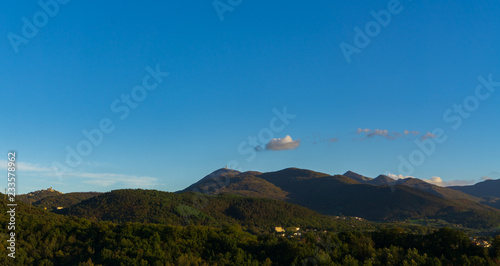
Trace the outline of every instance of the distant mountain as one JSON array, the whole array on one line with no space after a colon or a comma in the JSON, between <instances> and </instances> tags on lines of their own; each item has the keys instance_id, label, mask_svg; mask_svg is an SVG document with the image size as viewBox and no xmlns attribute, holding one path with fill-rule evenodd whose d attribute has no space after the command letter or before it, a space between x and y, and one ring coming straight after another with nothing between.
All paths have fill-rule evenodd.
<instances>
[{"instance_id":1,"label":"distant mountain","mask_svg":"<svg viewBox=\"0 0 500 266\"><path fill-rule=\"evenodd\" d=\"M393 184L406 186L410 187L430 193L436 195L440 196L447 199L464 199L469 200L475 202L479 202L482 200L461 191L456 190L449 187L443 187L431 184L417 178L407 178L405 179L400 179L394 182Z\"/></svg>"},{"instance_id":2,"label":"distant mountain","mask_svg":"<svg viewBox=\"0 0 500 266\"><path fill-rule=\"evenodd\" d=\"M326 174L303 169L290 168L279 171L266 173L248 172L237 174L226 180L228 184L224 187L210 179L203 179L187 189L205 191L210 194L214 194L222 192L243 195L257 195L258 197L279 199L303 206L327 215L335 215L344 214L350 216L356 216L376 221L399 220L419 218L431 218L442 219L452 223L465 225L471 227L488 227L500 225L500 211L485 205L479 204L479 199L470 196L459 191L438 187L417 179L408 179L395 181L386 176L381 175L374 180L349 171L344 175L331 176Z\"/></svg>"},{"instance_id":3,"label":"distant mountain","mask_svg":"<svg viewBox=\"0 0 500 266\"><path fill-rule=\"evenodd\" d=\"M373 180L373 178L367 177L351 171L348 171L342 175L345 176L362 183L365 183L369 181Z\"/></svg>"},{"instance_id":4,"label":"distant mountain","mask_svg":"<svg viewBox=\"0 0 500 266\"><path fill-rule=\"evenodd\" d=\"M389 176L384 175L380 175L374 179L367 181L367 183L374 185L386 185L391 184L391 183L396 181L396 180L389 177Z\"/></svg>"},{"instance_id":5,"label":"distant mountain","mask_svg":"<svg viewBox=\"0 0 500 266\"><path fill-rule=\"evenodd\" d=\"M221 168L209 174L187 188L183 191L191 191L202 188L202 185L208 183L214 183L221 187L225 186L229 179L241 173L241 172L234 170L225 168ZM203 192L201 189L200 191L196 191L199 192Z\"/></svg>"},{"instance_id":6,"label":"distant mountain","mask_svg":"<svg viewBox=\"0 0 500 266\"><path fill-rule=\"evenodd\" d=\"M447 188L449 188L461 191L473 196L478 197L495 197L500 198L500 179L496 179L498 180L486 180L482 182L480 182L474 185L466 186L453 186Z\"/></svg>"},{"instance_id":7,"label":"distant mountain","mask_svg":"<svg viewBox=\"0 0 500 266\"><path fill-rule=\"evenodd\" d=\"M391 186L398 185L402 185L410 187L437 195L447 199L465 199L470 200L475 202L479 202L482 200L476 197L475 197L463 192L455 190L449 187L442 187L435 185L429 183L424 181L417 178L412 178L400 179L396 180L386 175L378 175L375 179L361 175L351 171L347 171L344 175L361 183L369 184L377 186L389 185Z\"/></svg>"}]
</instances>

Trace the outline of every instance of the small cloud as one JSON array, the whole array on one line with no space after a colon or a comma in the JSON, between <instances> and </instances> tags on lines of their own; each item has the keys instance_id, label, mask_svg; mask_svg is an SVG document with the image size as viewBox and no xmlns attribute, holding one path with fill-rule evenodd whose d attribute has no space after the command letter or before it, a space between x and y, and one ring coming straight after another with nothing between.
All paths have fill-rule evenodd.
<instances>
[{"instance_id":1,"label":"small cloud","mask_svg":"<svg viewBox=\"0 0 500 266\"><path fill-rule=\"evenodd\" d=\"M295 140L295 141L291 138L292 137L288 135L283 138L275 138L269 141L270 142L266 144L266 150L285 150L296 149L300 144L300 140Z\"/></svg>"},{"instance_id":2,"label":"small cloud","mask_svg":"<svg viewBox=\"0 0 500 266\"><path fill-rule=\"evenodd\" d=\"M403 135L397 132L392 132L392 133L385 129L373 129L375 130L368 129L364 129L358 128L356 132L358 134L364 134L365 136L365 138L371 138L376 136L380 136L391 140L395 139Z\"/></svg>"},{"instance_id":3,"label":"small cloud","mask_svg":"<svg viewBox=\"0 0 500 266\"><path fill-rule=\"evenodd\" d=\"M397 175L389 173L385 174L393 179L397 180L400 179L415 178L411 176L409 176Z\"/></svg>"},{"instance_id":4,"label":"small cloud","mask_svg":"<svg viewBox=\"0 0 500 266\"><path fill-rule=\"evenodd\" d=\"M402 133L404 133L404 135L417 135L421 133L417 131L412 131L406 130Z\"/></svg>"},{"instance_id":5,"label":"small cloud","mask_svg":"<svg viewBox=\"0 0 500 266\"><path fill-rule=\"evenodd\" d=\"M366 133L367 134L371 132L371 130L369 129L364 129L358 128L356 132L358 134L362 133Z\"/></svg>"},{"instance_id":6,"label":"small cloud","mask_svg":"<svg viewBox=\"0 0 500 266\"><path fill-rule=\"evenodd\" d=\"M421 180L431 184L443 187L456 186L462 186L473 185L479 182L489 179L489 177L483 177L478 180L458 180L446 181L442 179L443 178L436 176L434 176L429 179L419 179ZM386 175L396 180L401 179L414 178L416 177L409 176L397 175L389 173Z\"/></svg>"},{"instance_id":7,"label":"small cloud","mask_svg":"<svg viewBox=\"0 0 500 266\"><path fill-rule=\"evenodd\" d=\"M364 134L365 136L364 138L360 139L354 139L357 140L363 140L367 138L370 138L378 136L391 140L397 139L406 136L415 136L420 134L420 132L419 131L415 131L405 130L402 132L390 131L386 129L370 129L366 128L366 129L359 128L356 130L356 134ZM424 139L426 138L437 137L435 136L430 133L427 134Z\"/></svg>"},{"instance_id":8,"label":"small cloud","mask_svg":"<svg viewBox=\"0 0 500 266\"><path fill-rule=\"evenodd\" d=\"M382 130L376 129L368 134L367 133L367 137L381 136L391 140L396 138L398 137L390 134L388 130Z\"/></svg>"},{"instance_id":9,"label":"small cloud","mask_svg":"<svg viewBox=\"0 0 500 266\"><path fill-rule=\"evenodd\" d=\"M444 182L445 183L442 179L442 178L435 176L434 176L429 179L421 179L424 181L428 183L433 184L439 186L444 186Z\"/></svg>"},{"instance_id":10,"label":"small cloud","mask_svg":"<svg viewBox=\"0 0 500 266\"><path fill-rule=\"evenodd\" d=\"M437 136L429 132L426 133L426 134L421 137L421 139L422 141L428 139L437 137Z\"/></svg>"},{"instance_id":11,"label":"small cloud","mask_svg":"<svg viewBox=\"0 0 500 266\"><path fill-rule=\"evenodd\" d=\"M339 141L338 138L331 138L327 141L332 142L338 142Z\"/></svg>"}]
</instances>

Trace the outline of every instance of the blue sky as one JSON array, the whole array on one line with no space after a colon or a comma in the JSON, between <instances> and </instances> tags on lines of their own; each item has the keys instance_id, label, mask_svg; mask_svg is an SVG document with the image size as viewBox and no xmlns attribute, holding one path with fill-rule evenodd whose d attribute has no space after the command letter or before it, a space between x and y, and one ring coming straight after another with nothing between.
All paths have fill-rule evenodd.
<instances>
[{"instance_id":1,"label":"blue sky","mask_svg":"<svg viewBox=\"0 0 500 266\"><path fill-rule=\"evenodd\" d=\"M473 183L486 178L500 178L500 144L498 136L500 107L500 36L500 1L437 1L430 3L415 1L319 1L309 2L271 1L218 1L216 10L212 1L181 1L162 3L155 1L126 1L116 4L93 1L41 1L49 4L45 9L34 1L3 2L0 11L2 61L0 65L3 110L0 151L17 151L18 167L18 192L23 193L49 187L62 191L107 191L118 188L137 187L174 191L182 189L211 172L228 164L240 170L273 171L295 166L338 175L350 169L370 177L381 173L430 179L442 185ZM66 162L69 148L75 150L87 140L82 131L97 129L104 119L113 129L92 145L80 162ZM138 100L129 105L122 101L122 95L134 94ZM284 122L276 115L285 109L291 118ZM140 89L145 78L150 86L158 83L155 90ZM357 52L347 55L341 45L353 47ZM53 165L65 165L67 171L54 171ZM414 169L401 168L401 157ZM157 67L162 76L156 79L151 74ZM249 137L255 137L257 143L250 144Z\"/></svg>"}]
</instances>

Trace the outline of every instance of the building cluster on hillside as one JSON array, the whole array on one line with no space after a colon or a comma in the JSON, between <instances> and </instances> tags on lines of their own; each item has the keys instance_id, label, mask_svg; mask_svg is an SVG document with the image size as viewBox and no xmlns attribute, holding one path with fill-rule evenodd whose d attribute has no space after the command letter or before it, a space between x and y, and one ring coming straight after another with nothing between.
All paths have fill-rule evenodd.
<instances>
[{"instance_id":1,"label":"building cluster on hillside","mask_svg":"<svg viewBox=\"0 0 500 266\"><path fill-rule=\"evenodd\" d=\"M486 248L492 247L491 246L491 244L487 241L479 239L473 238L475 237L471 237L469 238L471 242L472 243L478 246L480 246Z\"/></svg>"},{"instance_id":2,"label":"building cluster on hillside","mask_svg":"<svg viewBox=\"0 0 500 266\"><path fill-rule=\"evenodd\" d=\"M335 219L340 220L340 219L345 220L351 218L352 218L359 221L363 221L363 218L358 217L354 217L338 216L334 216Z\"/></svg>"},{"instance_id":3,"label":"building cluster on hillside","mask_svg":"<svg viewBox=\"0 0 500 266\"><path fill-rule=\"evenodd\" d=\"M300 232L300 228L298 227L291 227L290 230L293 233L288 235L288 238L299 237L301 237L302 233ZM280 236L285 237L286 235L286 230L281 227L275 227L275 232Z\"/></svg>"},{"instance_id":4,"label":"building cluster on hillside","mask_svg":"<svg viewBox=\"0 0 500 266\"><path fill-rule=\"evenodd\" d=\"M39 193L48 192L56 192L62 194L64 193L55 190L51 187L49 188L44 190L44 189L28 193L27 195L29 196L33 196L39 194Z\"/></svg>"}]
</instances>

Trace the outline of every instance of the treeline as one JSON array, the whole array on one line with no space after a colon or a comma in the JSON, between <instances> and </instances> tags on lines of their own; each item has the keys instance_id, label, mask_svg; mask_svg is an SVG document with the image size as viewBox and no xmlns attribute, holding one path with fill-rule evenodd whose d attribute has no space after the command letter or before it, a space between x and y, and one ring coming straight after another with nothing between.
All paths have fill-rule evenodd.
<instances>
[{"instance_id":1,"label":"treeline","mask_svg":"<svg viewBox=\"0 0 500 266\"><path fill-rule=\"evenodd\" d=\"M0 233L0 265L500 265L500 236L495 237L490 248L479 247L471 241L464 232L445 228L437 230L422 226L417 227L397 228L392 225L376 226L372 223L346 220L335 220L304 208L283 202L224 195L212 197L201 207L193 203L191 194L167 194L137 190L126 193L120 191L86 200L71 210L87 213L94 220L52 213L20 202L16 210L16 259L7 257L7 233ZM271 231L276 225L286 227L295 225L301 228L302 235L291 238L279 236ZM6 201L0 199L0 227L7 228ZM117 218L114 222L100 220L107 211ZM308 226L317 226L318 230L304 231Z\"/></svg>"},{"instance_id":2,"label":"treeline","mask_svg":"<svg viewBox=\"0 0 500 266\"><path fill-rule=\"evenodd\" d=\"M49 220L22 220L23 226L19 233L17 254L14 260L6 256L5 240L3 235L0 245L0 265L7 265L500 265L500 236L496 237L492 248L488 249L474 245L463 232L450 229L442 229L426 235L413 234L394 229L362 233L358 231L335 233L307 233L302 239L281 237L273 234L254 235L244 231L237 225L218 228L203 226L177 226L133 223L115 224L108 222L91 222L85 219L59 219L55 216Z\"/></svg>"}]
</instances>

